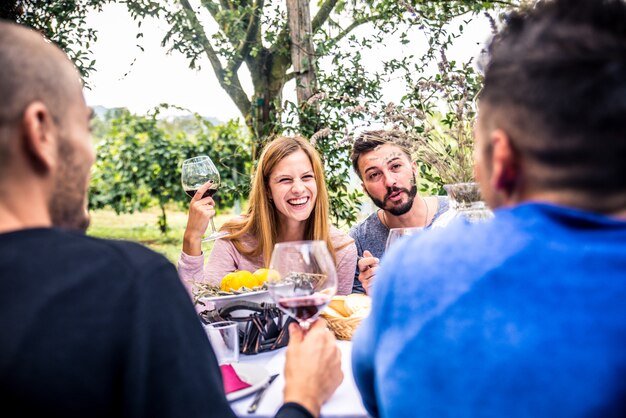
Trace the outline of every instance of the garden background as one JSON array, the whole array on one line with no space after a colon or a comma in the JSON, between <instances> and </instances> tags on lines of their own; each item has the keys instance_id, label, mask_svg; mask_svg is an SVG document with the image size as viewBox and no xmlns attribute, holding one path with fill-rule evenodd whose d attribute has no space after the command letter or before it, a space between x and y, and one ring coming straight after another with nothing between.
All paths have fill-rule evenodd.
<instances>
[{"instance_id":1,"label":"garden background","mask_svg":"<svg viewBox=\"0 0 626 418\"><path fill-rule=\"evenodd\" d=\"M125 0L5 0L0 7L0 16L35 28L64 48L85 79L87 103L94 107L93 138L98 153L89 200L92 217L88 235L135 240L165 254L174 263L181 248L188 199L180 186L180 161L204 153L217 163L223 183L216 197L218 208L217 226L233 214L245 211L250 179L261 148L273 135L298 133L310 138L324 158L334 224L345 230L371 210L349 165L349 149L354 135L363 130L382 127L402 130L415 145L415 157L420 169L419 189L424 194L443 194L444 183L471 180L472 123L475 116L475 98L481 83L479 67L481 46L506 12L533 5L532 0L322 0L311 2L304 0L181 0L171 1ZM452 175L445 169L459 161L471 161Z\"/></svg>"}]
</instances>

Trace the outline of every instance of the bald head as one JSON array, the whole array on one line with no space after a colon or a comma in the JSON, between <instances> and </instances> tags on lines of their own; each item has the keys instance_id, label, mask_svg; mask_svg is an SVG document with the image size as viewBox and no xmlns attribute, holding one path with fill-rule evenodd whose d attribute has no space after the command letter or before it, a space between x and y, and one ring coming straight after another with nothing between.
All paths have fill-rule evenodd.
<instances>
[{"instance_id":1,"label":"bald head","mask_svg":"<svg viewBox=\"0 0 626 418\"><path fill-rule=\"evenodd\" d=\"M95 159L89 126L90 110L86 105L82 93L82 83L74 66L64 53L52 43L45 40L38 32L10 23L0 21L0 230L13 230L25 227L53 226L84 230L88 224L87 195L90 169Z\"/></svg>"},{"instance_id":2,"label":"bald head","mask_svg":"<svg viewBox=\"0 0 626 418\"><path fill-rule=\"evenodd\" d=\"M47 41L37 32L9 22L0 21L0 95L1 99L0 104L0 178L2 174L2 169L10 158L9 141L14 138L24 111L31 102L39 101L46 105L56 122L62 124L68 108L80 93L81 85L78 73L69 59L58 47Z\"/></svg>"}]
</instances>

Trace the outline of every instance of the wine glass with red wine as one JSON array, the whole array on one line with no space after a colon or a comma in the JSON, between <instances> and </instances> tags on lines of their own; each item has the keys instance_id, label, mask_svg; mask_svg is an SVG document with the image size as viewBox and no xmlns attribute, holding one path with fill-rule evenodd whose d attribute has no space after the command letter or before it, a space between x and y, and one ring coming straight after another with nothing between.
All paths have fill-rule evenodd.
<instances>
[{"instance_id":1,"label":"wine glass with red wine","mask_svg":"<svg viewBox=\"0 0 626 418\"><path fill-rule=\"evenodd\" d=\"M185 192L188 196L193 197L198 189L207 182L212 182L211 187L206 191L202 197L212 197L218 190L220 183L220 178L218 170L212 161L208 156L199 156L185 160L182 164L181 177L182 186ZM211 218L212 233L208 236L202 239L203 242L217 239L229 235L229 233L217 231L214 224L213 218Z\"/></svg>"},{"instance_id":2,"label":"wine glass with red wine","mask_svg":"<svg viewBox=\"0 0 626 418\"><path fill-rule=\"evenodd\" d=\"M298 321L301 327L306 330L317 318L323 309L327 306L337 290L337 276L335 263L324 241L295 241L279 243L275 245L269 266L270 270L266 283L270 295L279 308Z\"/></svg>"}]
</instances>

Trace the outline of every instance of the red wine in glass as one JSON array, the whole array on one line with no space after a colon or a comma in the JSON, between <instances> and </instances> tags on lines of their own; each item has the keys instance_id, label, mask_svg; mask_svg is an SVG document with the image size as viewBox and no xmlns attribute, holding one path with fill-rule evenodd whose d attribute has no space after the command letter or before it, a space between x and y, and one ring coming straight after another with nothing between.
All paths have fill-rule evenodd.
<instances>
[{"instance_id":1,"label":"red wine in glass","mask_svg":"<svg viewBox=\"0 0 626 418\"><path fill-rule=\"evenodd\" d=\"M211 197L217 192L218 188L216 187L214 188L210 188L203 194L202 198ZM184 192L191 198L193 198L197 191L197 189L189 189Z\"/></svg>"},{"instance_id":2,"label":"red wine in glass","mask_svg":"<svg viewBox=\"0 0 626 418\"><path fill-rule=\"evenodd\" d=\"M207 156L199 156L183 161L181 172L181 182L184 190L187 195L193 198L199 188L208 182L212 183L210 188L203 194L203 197L212 197L218 190L220 183L220 177L217 169L211 159ZM229 233L224 231L220 232L216 230L213 218L210 219L212 231L210 235L202 239L203 242L213 240L227 236Z\"/></svg>"},{"instance_id":3,"label":"red wine in glass","mask_svg":"<svg viewBox=\"0 0 626 418\"><path fill-rule=\"evenodd\" d=\"M297 320L303 329L307 330L331 300L337 290L337 277L335 263L324 241L316 240L312 241L292 241L275 244L269 266L273 274L268 275L266 283L270 295L279 308L290 316Z\"/></svg>"},{"instance_id":4,"label":"red wine in glass","mask_svg":"<svg viewBox=\"0 0 626 418\"><path fill-rule=\"evenodd\" d=\"M310 319L315 319L329 303L331 299L329 296L322 294L313 294L313 295L280 299L278 302L278 306L289 313L291 316L296 318L301 321L306 321Z\"/></svg>"}]
</instances>

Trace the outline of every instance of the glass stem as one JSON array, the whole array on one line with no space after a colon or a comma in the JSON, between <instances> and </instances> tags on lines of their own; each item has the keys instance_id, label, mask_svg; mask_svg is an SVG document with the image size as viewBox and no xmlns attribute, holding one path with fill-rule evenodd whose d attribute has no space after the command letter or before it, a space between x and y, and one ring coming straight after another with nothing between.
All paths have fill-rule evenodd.
<instances>
[{"instance_id":1,"label":"glass stem","mask_svg":"<svg viewBox=\"0 0 626 418\"><path fill-rule=\"evenodd\" d=\"M210 219L210 220L213 233L217 232L214 224L214 220L212 216Z\"/></svg>"}]
</instances>

